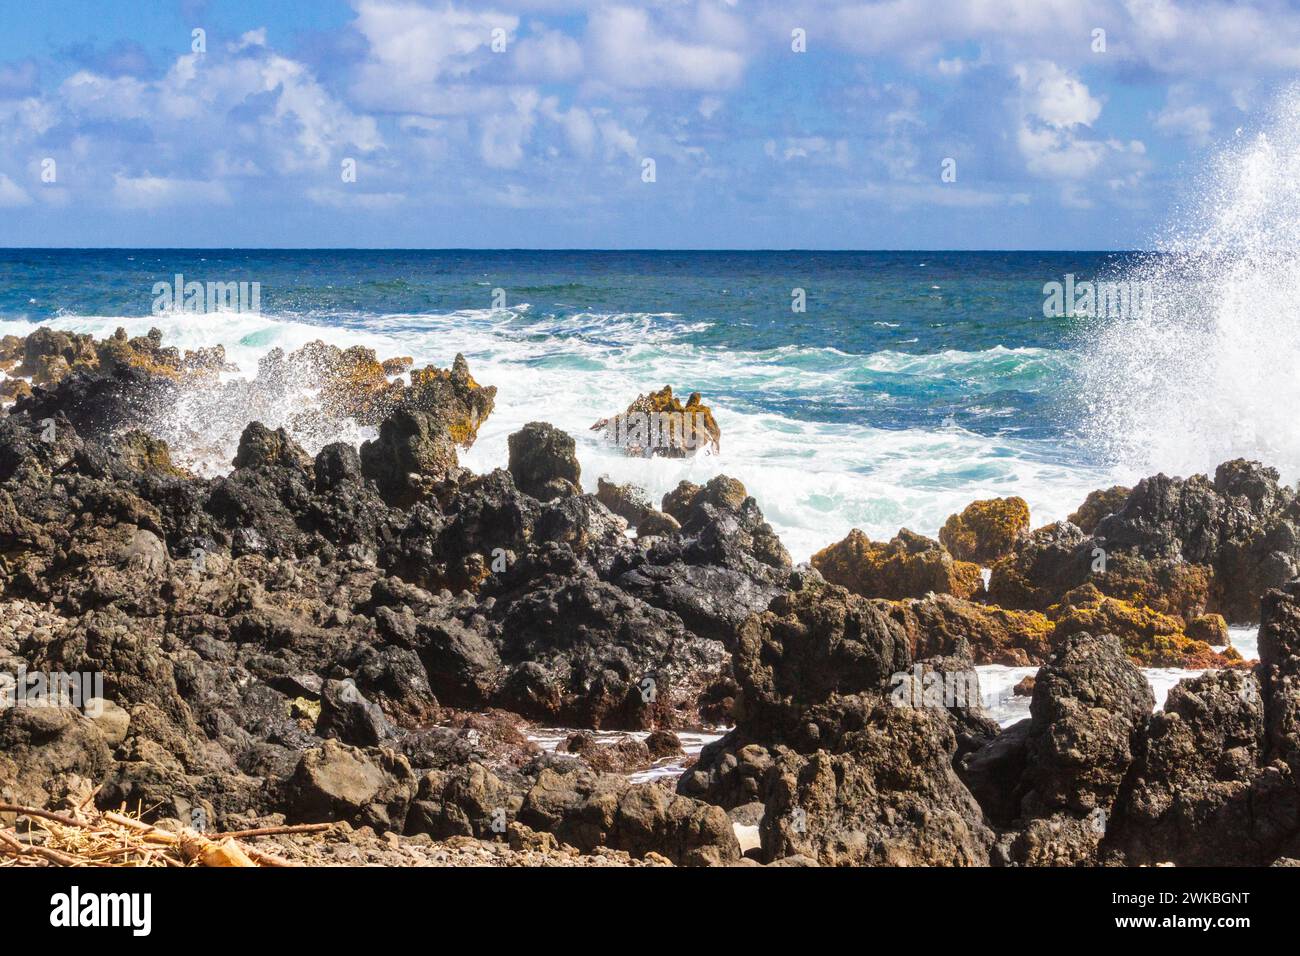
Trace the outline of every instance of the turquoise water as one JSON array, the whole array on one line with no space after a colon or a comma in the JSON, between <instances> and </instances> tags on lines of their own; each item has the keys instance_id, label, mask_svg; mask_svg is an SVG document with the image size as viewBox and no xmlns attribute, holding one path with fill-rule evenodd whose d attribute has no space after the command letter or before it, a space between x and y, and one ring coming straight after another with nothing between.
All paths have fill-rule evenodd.
<instances>
[{"instance_id":1,"label":"turquoise water","mask_svg":"<svg viewBox=\"0 0 1300 956\"><path fill-rule=\"evenodd\" d=\"M1083 414L1075 386L1081 331L1076 320L1043 317L1043 285L1066 276L1096 277L1124 269L1128 256L1113 253L416 251L0 250L0 333L21 333L40 322L103 335L122 325L135 334L155 325L182 348L223 343L245 375L255 374L257 358L273 347L293 348L317 337L444 365L463 351L478 379L499 387L498 408L464 463L480 470L505 464L505 436L528 420L547 419L578 437L586 486L601 474L637 481L658 495L683 478L699 481L723 470L745 482L798 559L858 526L878 538L905 526L933 535L946 516L977 496L1017 493L1029 499L1036 521L1063 517L1092 489L1117 475L1116 467L1079 438ZM622 459L603 446L588 426L645 391L668 383L683 394L699 390L714 407L724 434L720 456L681 461ZM181 272L187 281L260 283L260 313L151 314L155 286ZM224 468L241 423L239 409L209 407L199 394L173 440L190 462L212 472ZM792 310L796 290L803 290L806 312ZM285 424L301 409L283 409Z\"/></svg>"}]
</instances>

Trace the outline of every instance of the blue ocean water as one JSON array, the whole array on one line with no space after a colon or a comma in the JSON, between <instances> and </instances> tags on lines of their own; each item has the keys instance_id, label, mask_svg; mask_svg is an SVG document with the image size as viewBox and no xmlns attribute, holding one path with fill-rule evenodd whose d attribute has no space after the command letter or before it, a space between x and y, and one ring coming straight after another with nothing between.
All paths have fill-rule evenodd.
<instances>
[{"instance_id":1,"label":"blue ocean water","mask_svg":"<svg viewBox=\"0 0 1300 956\"><path fill-rule=\"evenodd\" d=\"M1063 517L1116 470L1079 437L1082 412L1074 384L1080 338L1079 320L1043 317L1044 284L1072 275L1095 278L1125 268L1125 254L1073 252L802 252L162 250L0 250L0 334L26 332L37 322L103 335L122 325L135 335L155 326L181 348L221 343L249 378L259 356L275 346L290 349L316 338L445 365L463 351L477 379L499 387L497 410L463 463L480 470L505 465L505 436L528 420L548 420L579 438L584 486L602 475L636 481L658 496L678 482L726 472L745 482L798 560L857 526L878 538L905 526L933 535L948 513L983 495L1022 494L1039 522ZM624 459L603 445L589 426L643 392L669 384L683 394L698 390L713 407L723 431L721 455L683 461ZM154 285L180 273L187 281L260 283L259 313L151 314ZM185 461L210 472L225 468L242 423L238 409L213 409L196 396L191 419L170 436ZM292 426L301 409L284 409L282 423ZM807 309L792 309L800 289Z\"/></svg>"}]
</instances>

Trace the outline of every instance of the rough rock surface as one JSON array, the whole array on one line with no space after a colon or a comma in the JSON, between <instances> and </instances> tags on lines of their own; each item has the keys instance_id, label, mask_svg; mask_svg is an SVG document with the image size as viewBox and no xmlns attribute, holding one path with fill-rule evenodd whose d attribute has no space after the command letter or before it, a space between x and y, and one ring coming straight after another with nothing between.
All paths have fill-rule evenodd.
<instances>
[{"instance_id":1,"label":"rough rock surface","mask_svg":"<svg viewBox=\"0 0 1300 956\"><path fill-rule=\"evenodd\" d=\"M1017 540L1029 530L1030 514L1028 505L1023 498L1013 496L972 502L961 513L950 516L940 530L939 540L956 559L986 566L1014 550Z\"/></svg>"},{"instance_id":2,"label":"rough rock surface","mask_svg":"<svg viewBox=\"0 0 1300 956\"><path fill-rule=\"evenodd\" d=\"M954 560L945 548L936 541L903 529L890 542L874 543L859 530L853 529L845 539L814 554L811 560L813 566L828 580L863 596L892 599L921 598L932 592L969 598L983 591L983 582L979 566L970 562Z\"/></svg>"},{"instance_id":3,"label":"rough rock surface","mask_svg":"<svg viewBox=\"0 0 1300 956\"><path fill-rule=\"evenodd\" d=\"M706 448L716 454L720 451L721 431L709 407L698 392L690 394L685 404L674 395L670 385L660 390L640 395L621 414L601 419L591 426L592 431L604 431L606 440L620 447L626 455L634 457L659 457L680 458L689 457Z\"/></svg>"},{"instance_id":4,"label":"rough rock surface","mask_svg":"<svg viewBox=\"0 0 1300 956\"><path fill-rule=\"evenodd\" d=\"M295 388L313 367L340 413L374 422L379 435L361 449L337 441L308 456L292 429L246 420L228 473L203 478L180 467L151 427L196 380L226 395L221 351L180 354L156 336L93 338L46 331L0 343L0 362L32 389L0 416L0 678L10 694L20 673L99 679L59 690L42 706L0 706L0 796L58 809L91 793L100 807L143 806L152 817L188 820L200 810L217 830L263 821L336 821L329 838L284 837L286 853L323 862L595 864L920 864L1271 863L1300 857L1300 583L1293 582L1295 495L1260 465L1229 461L1210 479L1147 479L1122 501L1093 502L1090 532L1067 522L1020 536L994 566L989 605L956 593L964 572L941 544L905 534L885 545L833 546L822 565L866 596L796 566L742 483L727 476L677 486L656 510L629 488L582 495L572 446L548 425L532 429L511 468L475 476L455 463L493 404L459 357L448 372L319 346L266 358L258 375ZM1039 661L1029 719L1002 731L982 713L974 663ZM682 753L670 729L734 723L675 783L630 784L627 772ZM1209 644L1263 596L1259 665L1204 653ZM1217 669L1174 688L1160 714L1134 659ZM546 753L530 739L534 724L572 728L562 753ZM593 747L592 730L654 731L645 742Z\"/></svg>"}]
</instances>

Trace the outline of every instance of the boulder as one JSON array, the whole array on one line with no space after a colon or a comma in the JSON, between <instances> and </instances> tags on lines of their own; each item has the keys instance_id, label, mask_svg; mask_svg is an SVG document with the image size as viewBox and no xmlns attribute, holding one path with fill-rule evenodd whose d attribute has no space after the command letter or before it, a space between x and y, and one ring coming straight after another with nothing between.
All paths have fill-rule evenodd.
<instances>
[{"instance_id":1,"label":"boulder","mask_svg":"<svg viewBox=\"0 0 1300 956\"><path fill-rule=\"evenodd\" d=\"M845 539L814 554L810 563L829 581L842 586L862 596L897 600L923 597L932 592L970 598L984 590L979 566L969 562L954 560L945 548L935 541L903 529L888 543L874 543L861 531L853 529Z\"/></svg>"},{"instance_id":2,"label":"boulder","mask_svg":"<svg viewBox=\"0 0 1300 956\"><path fill-rule=\"evenodd\" d=\"M1018 541L1029 529L1030 514L1028 505L1022 497L1011 497L974 501L960 513L949 517L940 531L939 539L956 560L972 562L985 567L1013 551Z\"/></svg>"},{"instance_id":3,"label":"boulder","mask_svg":"<svg viewBox=\"0 0 1300 956\"><path fill-rule=\"evenodd\" d=\"M1068 516L1067 520L1076 526L1087 535L1093 534L1101 520L1122 509L1132 489L1122 486L1116 485L1106 489L1091 491L1077 511Z\"/></svg>"},{"instance_id":4,"label":"boulder","mask_svg":"<svg viewBox=\"0 0 1300 956\"><path fill-rule=\"evenodd\" d=\"M576 456L574 439L548 423L532 422L509 436L509 470L520 490L540 500L549 500L579 487L581 470Z\"/></svg>"},{"instance_id":5,"label":"boulder","mask_svg":"<svg viewBox=\"0 0 1300 956\"><path fill-rule=\"evenodd\" d=\"M706 448L716 454L720 449L721 432L709 406L704 404L699 393L692 393L685 404L673 395L671 386L665 386L662 390L640 395L621 413L598 421L591 427L593 431L604 431L606 440L620 448L629 456L684 458Z\"/></svg>"},{"instance_id":6,"label":"boulder","mask_svg":"<svg viewBox=\"0 0 1300 956\"><path fill-rule=\"evenodd\" d=\"M374 481L383 499L392 506L407 507L428 496L437 482L444 480L458 467L455 443L447 426L442 420L426 412L412 409L400 409L385 419L380 426L378 438L363 443L359 452L363 476Z\"/></svg>"}]
</instances>

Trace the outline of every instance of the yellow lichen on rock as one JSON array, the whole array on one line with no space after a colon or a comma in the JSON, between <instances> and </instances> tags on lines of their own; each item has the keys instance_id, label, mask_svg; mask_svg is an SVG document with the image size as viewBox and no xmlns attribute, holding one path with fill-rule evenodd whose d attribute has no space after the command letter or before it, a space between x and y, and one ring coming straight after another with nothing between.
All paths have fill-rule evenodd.
<instances>
[{"instance_id":1,"label":"yellow lichen on rock","mask_svg":"<svg viewBox=\"0 0 1300 956\"><path fill-rule=\"evenodd\" d=\"M1088 534L1092 534L1102 519L1120 510L1130 495L1131 489L1123 486L1116 485L1106 489L1101 489L1090 492L1081 506L1066 519Z\"/></svg>"},{"instance_id":2,"label":"yellow lichen on rock","mask_svg":"<svg viewBox=\"0 0 1300 956\"><path fill-rule=\"evenodd\" d=\"M961 513L949 516L939 534L939 540L955 558L987 566L1012 551L1017 541L1029 528L1030 514L1027 502L1017 495L1005 498L988 499L972 502Z\"/></svg>"},{"instance_id":3,"label":"yellow lichen on rock","mask_svg":"<svg viewBox=\"0 0 1300 956\"><path fill-rule=\"evenodd\" d=\"M1104 595L1093 584L1084 584L1065 595L1061 603L1048 609L1047 616L1055 622L1055 639L1084 630L1092 634L1113 634L1119 638L1130 657L1140 666L1196 668L1235 666L1241 661L1216 653L1207 642L1187 637L1182 619L1152 609L1147 606Z\"/></svg>"},{"instance_id":4,"label":"yellow lichen on rock","mask_svg":"<svg viewBox=\"0 0 1300 956\"><path fill-rule=\"evenodd\" d=\"M1026 666L1043 663L1051 652L1051 638L1056 625L1041 612L1009 610L965 600L949 595L934 594L925 598L890 602L887 613L902 626L908 637L912 656L916 659L953 654L963 640L968 644L975 664L998 664L1010 666Z\"/></svg>"},{"instance_id":5,"label":"yellow lichen on rock","mask_svg":"<svg viewBox=\"0 0 1300 956\"><path fill-rule=\"evenodd\" d=\"M859 529L853 529L845 539L818 552L811 559L813 566L828 580L863 596L895 600L924 596L930 592L951 594L963 598L973 597L984 589L979 565L956 560L937 542L904 529L890 542L874 543Z\"/></svg>"},{"instance_id":6,"label":"yellow lichen on rock","mask_svg":"<svg viewBox=\"0 0 1300 956\"><path fill-rule=\"evenodd\" d=\"M704 404L700 393L692 392L684 405L674 394L670 385L658 391L640 395L621 414L601 419L591 426L591 430L605 430L611 441L621 446L625 454L636 457L686 457L707 446L716 454L720 449L721 431L709 406Z\"/></svg>"}]
</instances>

